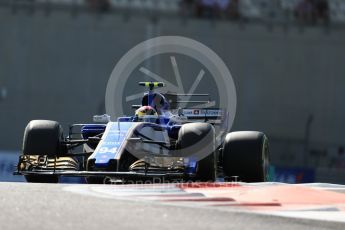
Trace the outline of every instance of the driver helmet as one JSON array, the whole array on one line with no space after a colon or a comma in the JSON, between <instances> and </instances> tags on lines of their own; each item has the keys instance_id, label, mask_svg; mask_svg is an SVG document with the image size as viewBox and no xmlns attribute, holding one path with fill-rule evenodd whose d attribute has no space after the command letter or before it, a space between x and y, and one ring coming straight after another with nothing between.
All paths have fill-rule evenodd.
<instances>
[{"instance_id":1,"label":"driver helmet","mask_svg":"<svg viewBox=\"0 0 345 230\"><path fill-rule=\"evenodd\" d=\"M147 115L159 116L158 115L156 111L153 107L149 106L144 106L140 107L140 108L136 110L135 115L138 118L142 118Z\"/></svg>"},{"instance_id":2,"label":"driver helmet","mask_svg":"<svg viewBox=\"0 0 345 230\"><path fill-rule=\"evenodd\" d=\"M142 105L145 106L149 105L150 106L156 110L156 111L159 115L163 114L163 112L169 109L169 104L165 97L162 94L158 93L147 93L149 94L145 94L142 100Z\"/></svg>"}]
</instances>

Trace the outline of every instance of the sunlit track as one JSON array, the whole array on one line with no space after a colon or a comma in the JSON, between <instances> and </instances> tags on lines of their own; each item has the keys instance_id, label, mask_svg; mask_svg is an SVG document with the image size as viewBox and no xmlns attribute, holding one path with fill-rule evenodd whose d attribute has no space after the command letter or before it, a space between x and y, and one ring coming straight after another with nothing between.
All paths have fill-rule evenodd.
<instances>
[{"instance_id":1,"label":"sunlit track","mask_svg":"<svg viewBox=\"0 0 345 230\"><path fill-rule=\"evenodd\" d=\"M0 215L1 229L37 229L43 226L47 229L71 229L76 230L85 229L108 229L112 228L123 229L184 229L188 228L199 229L256 229L259 224L262 229L294 230L299 229L344 229L345 194L337 192L327 191L327 188L345 191L344 186L320 184L298 185L288 185L277 183L251 184L227 184L223 183L211 184L156 184L134 185L96 185L74 184L41 184L19 183L0 183L0 191L2 211ZM297 192L306 191L319 196L319 204L312 205L304 204L306 209L301 209L301 204L293 209L287 210L287 200L283 200L282 197L271 197L274 193L269 191L273 189L282 190L285 186L291 194L291 188L296 189ZM264 191L268 199L259 201L254 199L250 200L250 195L263 193ZM333 196L332 200L327 196L331 194ZM278 199L270 202L269 198ZM291 198L293 202L294 193Z\"/></svg>"},{"instance_id":2,"label":"sunlit track","mask_svg":"<svg viewBox=\"0 0 345 230\"><path fill-rule=\"evenodd\" d=\"M259 183L255 184L237 183L202 183L198 184L173 184L151 185L133 185L111 186L107 187L101 186L79 187L73 186L64 188L67 191L94 196L99 196L116 199L156 202L161 204L182 206L187 207L206 207L211 209L234 210L239 211L299 218L305 218L343 222L345 223L345 186L328 184L307 184L293 185L278 183ZM314 214L318 211L318 215Z\"/></svg>"}]
</instances>

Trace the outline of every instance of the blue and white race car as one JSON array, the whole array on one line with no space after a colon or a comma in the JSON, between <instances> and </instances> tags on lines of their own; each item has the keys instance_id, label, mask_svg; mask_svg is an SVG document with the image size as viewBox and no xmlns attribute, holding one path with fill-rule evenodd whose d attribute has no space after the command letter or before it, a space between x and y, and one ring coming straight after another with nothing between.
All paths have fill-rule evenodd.
<instances>
[{"instance_id":1,"label":"blue and white race car","mask_svg":"<svg viewBox=\"0 0 345 230\"><path fill-rule=\"evenodd\" d=\"M88 183L129 183L145 180L156 182L181 181L216 181L218 177L228 180L236 176L236 180L248 182L261 182L267 180L268 174L269 150L267 136L261 132L248 131L221 133L219 127L226 125L226 111L219 109L207 109L185 108L172 109L166 95L154 91L155 88L164 86L163 82L142 82L138 84L149 88L147 93L143 95L141 106L131 106L137 109L134 116L117 118L117 121L111 121L108 115L95 116L93 124L74 124L70 126L68 135L64 136L62 128L58 122L47 120L32 120L27 126L24 133L22 154L19 159L15 174L24 176L28 182L58 183L60 176L85 177ZM181 94L174 94L175 97L185 96Z\"/></svg>"}]
</instances>

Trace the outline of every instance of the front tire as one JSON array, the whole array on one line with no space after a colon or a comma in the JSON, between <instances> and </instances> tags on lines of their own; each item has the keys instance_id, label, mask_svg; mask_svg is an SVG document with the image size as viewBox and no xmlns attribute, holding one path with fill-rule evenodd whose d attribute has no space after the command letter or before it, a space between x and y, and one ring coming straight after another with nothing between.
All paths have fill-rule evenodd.
<instances>
[{"instance_id":1,"label":"front tire","mask_svg":"<svg viewBox=\"0 0 345 230\"><path fill-rule=\"evenodd\" d=\"M55 121L43 120L34 120L29 122L24 132L23 147L22 151L24 155L28 155L45 156L51 157L55 156L59 154L63 151L61 143L63 132L62 128L59 123ZM27 182L36 183L58 183L58 176L50 175L25 175Z\"/></svg>"},{"instance_id":2,"label":"front tire","mask_svg":"<svg viewBox=\"0 0 345 230\"><path fill-rule=\"evenodd\" d=\"M190 124L185 124L180 128L177 144L178 147L182 153L183 156L188 156L193 155L201 159L197 163L196 172L195 181L208 182L212 181L213 183L216 179L216 160L214 150L215 152L215 132L214 128L211 124L205 123L188 123Z\"/></svg>"}]
</instances>

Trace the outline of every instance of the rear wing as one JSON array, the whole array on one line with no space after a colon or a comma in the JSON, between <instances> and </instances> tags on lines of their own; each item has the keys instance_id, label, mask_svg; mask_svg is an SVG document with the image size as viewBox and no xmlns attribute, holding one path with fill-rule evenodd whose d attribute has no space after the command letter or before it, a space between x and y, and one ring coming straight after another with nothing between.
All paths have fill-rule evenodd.
<instances>
[{"instance_id":1,"label":"rear wing","mask_svg":"<svg viewBox=\"0 0 345 230\"><path fill-rule=\"evenodd\" d=\"M170 106L170 108L175 109L179 108L180 106L182 107L184 107L184 105L197 104L209 104L210 102L210 95L208 94L193 94L175 93L165 93L164 96L168 99ZM189 100L192 98L197 98L197 100ZM200 100L200 98L206 98L206 100ZM179 99L181 98L188 99L186 100L181 99L183 100Z\"/></svg>"},{"instance_id":2,"label":"rear wing","mask_svg":"<svg viewBox=\"0 0 345 230\"><path fill-rule=\"evenodd\" d=\"M187 118L187 120L196 122L198 121L202 122L206 122L214 124L222 124L226 123L227 117L227 113L226 111L222 109L208 108L185 108L183 109L178 109L177 112L178 114L183 116Z\"/></svg>"}]
</instances>

